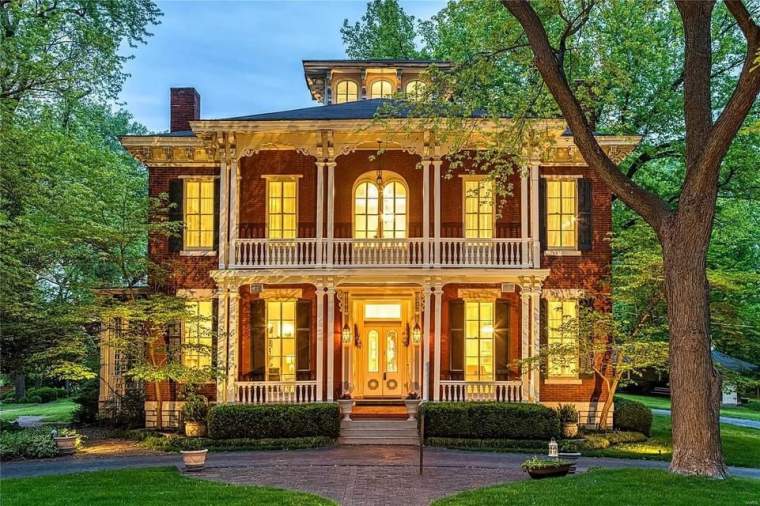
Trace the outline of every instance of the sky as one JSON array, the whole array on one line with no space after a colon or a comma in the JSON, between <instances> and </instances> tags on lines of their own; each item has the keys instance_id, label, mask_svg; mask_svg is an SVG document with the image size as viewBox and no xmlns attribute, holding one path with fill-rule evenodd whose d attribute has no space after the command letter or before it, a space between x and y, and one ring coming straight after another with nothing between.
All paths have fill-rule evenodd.
<instances>
[{"instance_id":1,"label":"sky","mask_svg":"<svg viewBox=\"0 0 760 506\"><path fill-rule=\"evenodd\" d=\"M163 13L161 24L150 29L153 34L145 44L122 51L134 57L124 66L128 76L119 99L138 121L154 132L167 131L169 126L169 87L195 87L201 97L201 118L221 118L313 106L304 78L301 60L346 58L340 33L343 20L358 21L366 10L366 0L348 1L289 0L285 1L202 1L174 0L157 2ZM400 2L407 13L427 20L445 5L443 1L414 0Z\"/></svg>"}]
</instances>

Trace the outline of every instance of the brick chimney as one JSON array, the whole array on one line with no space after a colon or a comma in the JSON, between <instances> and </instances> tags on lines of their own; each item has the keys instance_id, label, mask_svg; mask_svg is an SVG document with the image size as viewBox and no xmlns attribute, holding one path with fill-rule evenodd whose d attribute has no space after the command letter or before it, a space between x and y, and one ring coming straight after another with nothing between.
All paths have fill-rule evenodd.
<instances>
[{"instance_id":1,"label":"brick chimney","mask_svg":"<svg viewBox=\"0 0 760 506\"><path fill-rule=\"evenodd\" d=\"M194 88L189 87L185 88L170 88L170 131L173 132L191 130L189 122L200 118L200 96Z\"/></svg>"}]
</instances>

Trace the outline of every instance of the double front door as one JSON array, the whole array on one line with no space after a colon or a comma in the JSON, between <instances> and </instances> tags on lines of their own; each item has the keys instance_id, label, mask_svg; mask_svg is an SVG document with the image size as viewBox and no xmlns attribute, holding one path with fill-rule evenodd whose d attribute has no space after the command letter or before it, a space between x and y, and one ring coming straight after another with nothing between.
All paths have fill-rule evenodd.
<instances>
[{"instance_id":1,"label":"double front door","mask_svg":"<svg viewBox=\"0 0 760 506\"><path fill-rule=\"evenodd\" d=\"M402 349L403 343L401 327L397 325L379 324L365 324L366 343L364 347L364 363L366 368L364 376L364 397L402 397Z\"/></svg>"}]
</instances>

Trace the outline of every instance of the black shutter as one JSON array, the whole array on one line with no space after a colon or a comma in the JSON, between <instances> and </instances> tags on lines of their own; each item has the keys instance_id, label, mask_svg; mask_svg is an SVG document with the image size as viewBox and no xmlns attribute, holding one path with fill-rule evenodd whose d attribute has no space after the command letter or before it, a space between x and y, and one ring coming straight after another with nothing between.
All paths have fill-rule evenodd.
<instances>
[{"instance_id":1,"label":"black shutter","mask_svg":"<svg viewBox=\"0 0 760 506\"><path fill-rule=\"evenodd\" d=\"M458 377L451 379L463 379L464 367L464 301L460 299L449 300L448 307L449 330L450 352L450 372Z\"/></svg>"},{"instance_id":2,"label":"black shutter","mask_svg":"<svg viewBox=\"0 0 760 506\"><path fill-rule=\"evenodd\" d=\"M509 314L510 306L508 301L497 299L495 303L494 349L494 366L497 381L507 381L509 372Z\"/></svg>"},{"instance_id":3,"label":"black shutter","mask_svg":"<svg viewBox=\"0 0 760 506\"><path fill-rule=\"evenodd\" d=\"M215 297L212 301L212 323L211 321L212 334L211 359L212 367L216 368L218 364L217 360L218 354L218 312L219 300Z\"/></svg>"},{"instance_id":4,"label":"black shutter","mask_svg":"<svg viewBox=\"0 0 760 506\"><path fill-rule=\"evenodd\" d=\"M540 311L539 334L539 345L542 350L546 350L548 346L548 303L546 299L540 299ZM544 371L548 371L548 361L544 358L541 359L542 373L541 373L544 377L548 374Z\"/></svg>"},{"instance_id":5,"label":"black shutter","mask_svg":"<svg viewBox=\"0 0 760 506\"><path fill-rule=\"evenodd\" d=\"M266 355L265 351L266 341L266 323L265 300L261 299L257 299L250 302L250 320L251 354L251 381L261 381L265 380L265 359Z\"/></svg>"},{"instance_id":6,"label":"black shutter","mask_svg":"<svg viewBox=\"0 0 760 506\"><path fill-rule=\"evenodd\" d=\"M219 245L219 238L220 216L220 180L215 178L214 185L214 236L213 241L214 249L218 251Z\"/></svg>"},{"instance_id":7,"label":"black shutter","mask_svg":"<svg viewBox=\"0 0 760 506\"><path fill-rule=\"evenodd\" d=\"M169 221L179 222L183 222L183 196L184 184L182 179L174 179L169 182L169 202L171 205L169 211ZM169 238L169 252L178 252L182 250L183 244L183 229L171 233L173 234Z\"/></svg>"},{"instance_id":8,"label":"black shutter","mask_svg":"<svg viewBox=\"0 0 760 506\"><path fill-rule=\"evenodd\" d=\"M583 347L579 347L580 354L579 357L579 377L584 378L593 378L595 375L591 367L594 364L588 363L592 358L592 353L589 353L588 341ZM583 298L578 301L578 320L580 330L588 330L585 325L580 324L584 318L590 318L590 312L594 310L593 302L593 298ZM588 339L593 339L593 336L579 336L579 338Z\"/></svg>"},{"instance_id":9,"label":"black shutter","mask_svg":"<svg viewBox=\"0 0 760 506\"><path fill-rule=\"evenodd\" d=\"M312 305L310 300L306 299L299 299L296 304L296 366L299 377L304 375L306 380L310 379L310 374L311 364L310 360L311 356L311 313Z\"/></svg>"},{"instance_id":10,"label":"black shutter","mask_svg":"<svg viewBox=\"0 0 760 506\"><path fill-rule=\"evenodd\" d=\"M547 184L545 178L539 178L539 231L540 251L544 251L548 249L547 236L547 207L546 203L547 195Z\"/></svg>"},{"instance_id":11,"label":"black shutter","mask_svg":"<svg viewBox=\"0 0 760 506\"><path fill-rule=\"evenodd\" d=\"M578 188L579 210L578 218L579 226L579 249L582 251L590 251L592 248L593 233L592 228L592 185L590 179L584 178L578 181Z\"/></svg>"}]
</instances>

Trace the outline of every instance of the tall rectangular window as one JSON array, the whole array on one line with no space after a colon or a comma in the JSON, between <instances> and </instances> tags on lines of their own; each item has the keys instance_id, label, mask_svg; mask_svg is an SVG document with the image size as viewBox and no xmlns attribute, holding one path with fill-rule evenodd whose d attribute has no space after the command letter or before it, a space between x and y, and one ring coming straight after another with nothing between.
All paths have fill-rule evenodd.
<instances>
[{"instance_id":1,"label":"tall rectangular window","mask_svg":"<svg viewBox=\"0 0 760 506\"><path fill-rule=\"evenodd\" d=\"M479 180L464 180L464 205L465 209L464 222L464 226L465 238L493 238L494 216L494 203L493 181L481 179Z\"/></svg>"},{"instance_id":2,"label":"tall rectangular window","mask_svg":"<svg viewBox=\"0 0 760 506\"><path fill-rule=\"evenodd\" d=\"M273 301L267 301L267 330L268 334L267 341L267 380L272 381L296 381L296 346L295 339L296 317L296 301Z\"/></svg>"},{"instance_id":3,"label":"tall rectangular window","mask_svg":"<svg viewBox=\"0 0 760 506\"><path fill-rule=\"evenodd\" d=\"M547 241L549 249L577 249L577 196L575 180L546 180Z\"/></svg>"},{"instance_id":4,"label":"tall rectangular window","mask_svg":"<svg viewBox=\"0 0 760 506\"><path fill-rule=\"evenodd\" d=\"M214 180L186 180L184 190L184 201L183 205L184 213L184 250L212 249L214 245Z\"/></svg>"},{"instance_id":5,"label":"tall rectangular window","mask_svg":"<svg viewBox=\"0 0 760 506\"><path fill-rule=\"evenodd\" d=\"M494 303L490 301L466 301L465 306L465 381L490 381L494 379L493 362L494 310Z\"/></svg>"},{"instance_id":6,"label":"tall rectangular window","mask_svg":"<svg viewBox=\"0 0 760 506\"><path fill-rule=\"evenodd\" d=\"M553 377L577 377L578 371L578 341L577 328L578 304L576 300L549 300L547 304L548 342L550 352L548 360L548 376ZM556 352L551 351L554 346Z\"/></svg>"},{"instance_id":7,"label":"tall rectangular window","mask_svg":"<svg viewBox=\"0 0 760 506\"><path fill-rule=\"evenodd\" d=\"M185 305L191 318L183 323L183 331L182 362L184 366L194 368L207 368L211 366L212 328L213 309L211 300L188 300Z\"/></svg>"},{"instance_id":8,"label":"tall rectangular window","mask_svg":"<svg viewBox=\"0 0 760 506\"><path fill-rule=\"evenodd\" d=\"M268 217L268 238L273 239L293 239L297 237L297 180L270 179L267 184L268 205L267 209Z\"/></svg>"}]
</instances>

